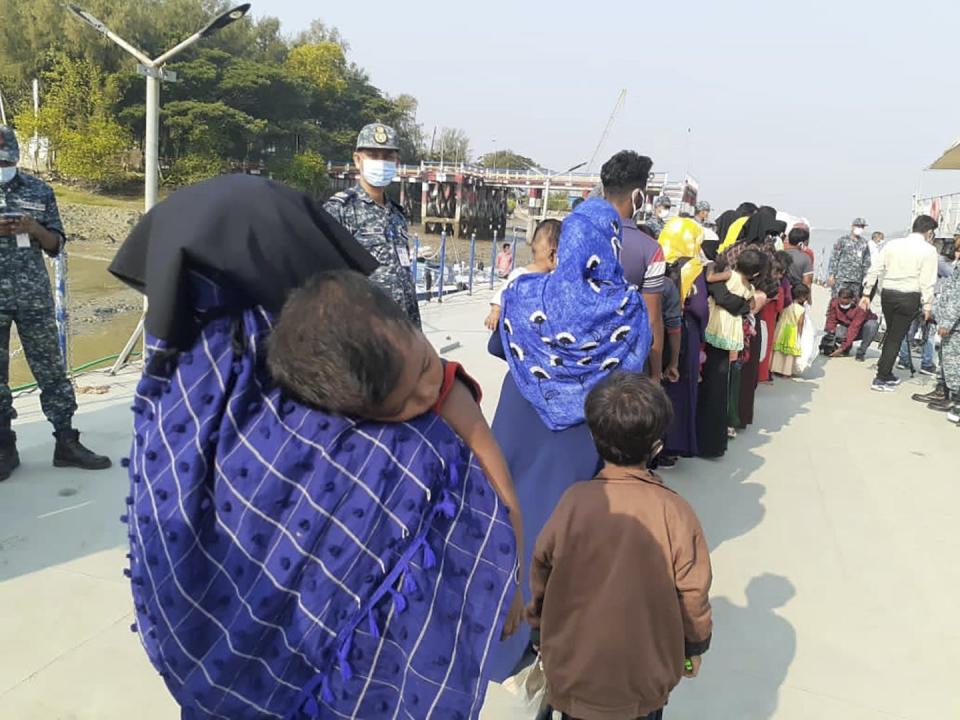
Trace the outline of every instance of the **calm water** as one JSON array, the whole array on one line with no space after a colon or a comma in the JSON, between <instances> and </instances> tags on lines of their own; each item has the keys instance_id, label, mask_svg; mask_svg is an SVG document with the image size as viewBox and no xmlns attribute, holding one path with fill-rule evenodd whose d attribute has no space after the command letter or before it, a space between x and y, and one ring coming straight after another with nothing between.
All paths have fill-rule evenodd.
<instances>
[{"instance_id":1,"label":"calm water","mask_svg":"<svg viewBox=\"0 0 960 720\"><path fill-rule=\"evenodd\" d=\"M136 306L140 298L107 272L107 267L113 251L106 248L95 248L79 245L73 247L69 256L68 285L68 300L71 313L71 335L69 341L69 366L74 367L104 356L117 353L122 349L138 321L140 314L137 310L118 313L94 313L95 308L115 308L122 304ZM16 354L11 362L10 385L15 386L34 381L22 353ZM10 346L15 353L21 347L19 339L14 332Z\"/></svg>"}]
</instances>

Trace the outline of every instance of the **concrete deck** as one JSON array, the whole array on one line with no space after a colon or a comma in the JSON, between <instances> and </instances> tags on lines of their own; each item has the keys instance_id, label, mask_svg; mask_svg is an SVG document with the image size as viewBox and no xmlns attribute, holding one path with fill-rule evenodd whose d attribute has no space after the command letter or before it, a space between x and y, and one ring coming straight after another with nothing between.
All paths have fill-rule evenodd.
<instances>
[{"instance_id":1,"label":"concrete deck","mask_svg":"<svg viewBox=\"0 0 960 720\"><path fill-rule=\"evenodd\" d=\"M718 720L876 720L960 717L960 689L953 672L960 663L960 623L956 611L960 589L960 537L955 531L960 494L955 460L959 429L908 398L927 381L909 380L894 394L870 393L871 365L838 359L809 370L806 379L760 387L756 426L741 434L722 461L686 460L664 477L696 507L710 542L714 568L715 639L698 679L683 682L671 700L667 717ZM119 519L128 487L123 469L85 474L51 468L52 438L32 395L18 400L21 468L0 490L0 720L168 720L178 713L129 628L133 618L128 583L123 576L125 533ZM425 326L436 347L461 344L446 355L464 362L485 387L484 411L492 418L505 365L485 354L487 334L482 327L488 294L482 290L473 299L460 295L424 309ZM129 395L136 373L120 377L83 376L81 386L111 385L109 395L82 395L78 424L91 447L119 459L129 444ZM491 704L484 717L503 718Z\"/></svg>"}]
</instances>

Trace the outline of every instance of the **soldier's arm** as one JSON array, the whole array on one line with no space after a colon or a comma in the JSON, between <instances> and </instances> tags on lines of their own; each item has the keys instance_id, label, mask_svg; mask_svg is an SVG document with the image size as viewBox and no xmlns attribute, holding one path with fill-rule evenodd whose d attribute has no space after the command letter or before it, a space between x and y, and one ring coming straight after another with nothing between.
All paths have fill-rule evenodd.
<instances>
[{"instance_id":1,"label":"soldier's arm","mask_svg":"<svg viewBox=\"0 0 960 720\"><path fill-rule=\"evenodd\" d=\"M52 257L56 257L60 252L65 236L55 196L53 189L49 189L44 198L44 211L37 217L25 216L21 222L21 230L37 240L43 250Z\"/></svg>"},{"instance_id":2,"label":"soldier's arm","mask_svg":"<svg viewBox=\"0 0 960 720\"><path fill-rule=\"evenodd\" d=\"M835 276L837 268L837 264L841 251L842 245L842 241L837 241L834 246L831 253L828 264L828 276Z\"/></svg>"},{"instance_id":3,"label":"soldier's arm","mask_svg":"<svg viewBox=\"0 0 960 720\"><path fill-rule=\"evenodd\" d=\"M353 214L347 212L347 198L346 194L341 192L334 195L324 203L323 209L352 234L355 234L355 229L348 220L348 216Z\"/></svg>"}]
</instances>

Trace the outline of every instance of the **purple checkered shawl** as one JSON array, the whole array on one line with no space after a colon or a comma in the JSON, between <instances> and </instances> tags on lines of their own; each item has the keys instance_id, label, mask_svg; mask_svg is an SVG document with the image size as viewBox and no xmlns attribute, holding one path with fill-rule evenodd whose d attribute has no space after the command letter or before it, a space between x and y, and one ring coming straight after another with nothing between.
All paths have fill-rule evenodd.
<instances>
[{"instance_id":1,"label":"purple checkered shawl","mask_svg":"<svg viewBox=\"0 0 960 720\"><path fill-rule=\"evenodd\" d=\"M183 718L405 718L476 718L486 685L484 669L492 644L497 643L515 584L516 558L514 537L505 512L469 450L439 417L430 414L404 424L380 424L324 414L289 401L270 385L263 356L272 318L260 307L233 310L222 288L198 279L199 309L209 313L199 338L186 352L171 352L163 342L151 337L147 364L133 404L135 436L129 465L132 493L127 499L132 583L138 632L150 659L181 706Z\"/></svg>"}]
</instances>

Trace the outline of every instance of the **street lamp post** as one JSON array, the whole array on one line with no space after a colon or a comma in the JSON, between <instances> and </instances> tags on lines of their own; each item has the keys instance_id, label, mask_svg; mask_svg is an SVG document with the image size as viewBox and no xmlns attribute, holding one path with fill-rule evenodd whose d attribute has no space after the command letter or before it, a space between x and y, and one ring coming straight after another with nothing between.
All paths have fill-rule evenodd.
<instances>
[{"instance_id":1,"label":"street lamp post","mask_svg":"<svg viewBox=\"0 0 960 720\"><path fill-rule=\"evenodd\" d=\"M144 207L146 213L157 203L159 178L159 142L160 80L176 81L176 73L164 70L164 65L174 57L200 40L210 36L227 26L243 18L250 11L251 3L243 3L223 13L212 20L200 30L154 59L150 59L145 53L113 32L101 21L75 4L68 4L67 8L74 16L102 34L139 61L138 72L146 77L146 109L144 147L145 184L144 189ZM127 361L143 330L144 320L143 316L111 370L114 375Z\"/></svg>"},{"instance_id":2,"label":"street lamp post","mask_svg":"<svg viewBox=\"0 0 960 720\"><path fill-rule=\"evenodd\" d=\"M583 167L588 163L582 162L561 173L547 174L545 181L545 186L543 203L540 221L544 221L546 218L547 208L549 200L550 184L551 179L560 175L567 175Z\"/></svg>"}]
</instances>

